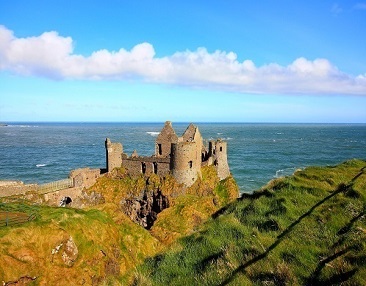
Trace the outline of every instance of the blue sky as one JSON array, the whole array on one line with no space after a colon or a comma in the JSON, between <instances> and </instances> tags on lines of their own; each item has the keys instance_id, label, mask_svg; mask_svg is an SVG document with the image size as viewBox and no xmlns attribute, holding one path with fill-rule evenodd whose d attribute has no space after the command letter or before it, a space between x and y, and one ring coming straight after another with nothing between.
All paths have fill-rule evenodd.
<instances>
[{"instance_id":1,"label":"blue sky","mask_svg":"<svg viewBox=\"0 0 366 286\"><path fill-rule=\"evenodd\" d=\"M0 2L0 121L151 121L278 122L366 123L366 1L185 1L69 1L14 0Z\"/></svg>"}]
</instances>

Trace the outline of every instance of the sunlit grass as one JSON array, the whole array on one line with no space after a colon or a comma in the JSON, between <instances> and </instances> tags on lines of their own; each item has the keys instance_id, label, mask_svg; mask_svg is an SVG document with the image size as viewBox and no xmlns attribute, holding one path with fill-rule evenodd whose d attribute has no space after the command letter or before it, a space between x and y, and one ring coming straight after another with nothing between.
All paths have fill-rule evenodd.
<instances>
[{"instance_id":1,"label":"sunlit grass","mask_svg":"<svg viewBox=\"0 0 366 286\"><path fill-rule=\"evenodd\" d=\"M154 285L252 285L324 285L337 284L347 281L348 285L364 285L366 268L366 215L365 188L366 176L365 171L366 161L352 160L333 167L313 167L297 172L293 176L275 180L251 196L247 195L228 206L222 213L205 224L200 231L181 239L166 253L150 259L140 268L135 282L142 285L139 279L142 277Z\"/></svg>"}]
</instances>

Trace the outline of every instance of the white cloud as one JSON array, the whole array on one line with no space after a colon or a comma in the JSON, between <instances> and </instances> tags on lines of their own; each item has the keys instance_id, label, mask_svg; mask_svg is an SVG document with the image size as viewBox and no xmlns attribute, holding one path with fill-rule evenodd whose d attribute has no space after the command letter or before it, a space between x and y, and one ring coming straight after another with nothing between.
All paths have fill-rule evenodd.
<instances>
[{"instance_id":1,"label":"white cloud","mask_svg":"<svg viewBox=\"0 0 366 286\"><path fill-rule=\"evenodd\" d=\"M217 51L210 53L204 48L199 48L195 51L176 52L173 55L157 58L152 44L146 43L138 44L129 51L122 49L118 51L99 50L88 56L73 54L73 40L69 37L62 37L56 32L47 32L37 37L21 38L16 38L13 33L4 26L0 26L0 69L10 71L22 75L31 75L61 79L77 79L98 80L109 79L120 80L131 79L142 80L146 82L182 85L197 87L217 89L247 93L272 93L291 94L295 93L318 94L357 94L366 95L366 75L359 75L355 77L342 72L326 59L310 60L300 57L285 67L274 63L257 67L250 59L239 63L236 53L231 52Z\"/></svg>"}]
</instances>

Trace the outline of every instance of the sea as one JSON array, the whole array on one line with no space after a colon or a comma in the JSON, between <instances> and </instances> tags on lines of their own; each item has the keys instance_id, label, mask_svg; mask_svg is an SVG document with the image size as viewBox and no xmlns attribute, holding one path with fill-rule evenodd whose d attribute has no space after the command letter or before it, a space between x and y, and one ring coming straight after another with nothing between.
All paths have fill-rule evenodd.
<instances>
[{"instance_id":1,"label":"sea","mask_svg":"<svg viewBox=\"0 0 366 286\"><path fill-rule=\"evenodd\" d=\"M230 170L237 182L242 193L249 193L260 188L272 179L293 174L298 169L302 169L309 166L332 166L353 158L366 160L366 124L308 124L242 123L194 123L199 129L205 141L220 138L228 142L228 159ZM119 142L123 144L124 152L130 155L135 149L139 155L151 156L154 152L155 140L165 123L45 123L7 122L5 126L0 126L0 180L14 180L40 184L67 178L71 170L84 167L97 168L104 168L106 164L104 143L107 136L113 142ZM189 123L172 123L178 137L182 134L187 127Z\"/></svg>"}]
</instances>

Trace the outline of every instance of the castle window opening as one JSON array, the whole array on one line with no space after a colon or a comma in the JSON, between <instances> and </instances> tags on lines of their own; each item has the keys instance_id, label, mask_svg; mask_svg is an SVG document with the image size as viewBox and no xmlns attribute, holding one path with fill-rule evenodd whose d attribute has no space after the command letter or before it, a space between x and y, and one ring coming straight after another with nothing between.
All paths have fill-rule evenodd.
<instances>
[{"instance_id":1,"label":"castle window opening","mask_svg":"<svg viewBox=\"0 0 366 286\"><path fill-rule=\"evenodd\" d=\"M221 152L223 148L221 147L223 146L220 146L220 150Z\"/></svg>"},{"instance_id":2,"label":"castle window opening","mask_svg":"<svg viewBox=\"0 0 366 286\"><path fill-rule=\"evenodd\" d=\"M143 162L141 164L141 170L144 175L146 172L146 164L147 163Z\"/></svg>"},{"instance_id":3,"label":"castle window opening","mask_svg":"<svg viewBox=\"0 0 366 286\"><path fill-rule=\"evenodd\" d=\"M154 174L157 174L158 170L158 166L157 162L153 162L153 170Z\"/></svg>"},{"instance_id":4,"label":"castle window opening","mask_svg":"<svg viewBox=\"0 0 366 286\"><path fill-rule=\"evenodd\" d=\"M158 154L161 155L162 155L162 144L158 144Z\"/></svg>"},{"instance_id":5,"label":"castle window opening","mask_svg":"<svg viewBox=\"0 0 366 286\"><path fill-rule=\"evenodd\" d=\"M189 168L192 168L193 164L193 162L191 161L187 162L189 163Z\"/></svg>"}]
</instances>

